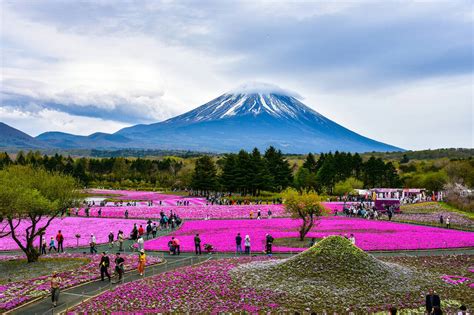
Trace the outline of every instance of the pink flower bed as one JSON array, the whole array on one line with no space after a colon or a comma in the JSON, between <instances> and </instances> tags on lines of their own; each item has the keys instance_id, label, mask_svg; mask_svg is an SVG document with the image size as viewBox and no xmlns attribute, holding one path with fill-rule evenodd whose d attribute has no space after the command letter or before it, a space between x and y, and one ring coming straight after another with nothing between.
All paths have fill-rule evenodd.
<instances>
[{"instance_id":1,"label":"pink flower bed","mask_svg":"<svg viewBox=\"0 0 474 315\"><path fill-rule=\"evenodd\" d=\"M118 190L96 189L92 189L87 191L92 194L109 195L115 199L122 200L143 200L152 201L157 204L161 200L163 205L171 206L176 205L178 201L182 201L184 200L188 201L193 205L204 205L206 202L205 198L186 197L182 197L174 195L163 194L155 192L140 191ZM146 205L146 202L140 202L140 204ZM107 204L111 205L114 203L109 203Z\"/></svg>"},{"instance_id":2,"label":"pink flower bed","mask_svg":"<svg viewBox=\"0 0 474 315\"><path fill-rule=\"evenodd\" d=\"M469 247L474 246L474 233L468 232L389 222L360 219L354 219L339 217L326 217L321 220L320 224L309 233L307 237L321 238L329 235L354 234L357 246L365 250L409 250ZM203 244L210 243L220 252L235 252L235 235L240 232L243 238L247 233L251 239L251 251L263 252L264 248L265 236L268 232L275 238L293 238L298 237L299 220L287 219L272 219L270 220L234 220L188 221L181 228L170 235L145 242L145 249L152 250L168 250L167 244L171 236L175 236L181 241L181 251L194 251L194 234L199 233ZM303 248L274 247L275 252L303 251Z\"/></svg>"},{"instance_id":3,"label":"pink flower bed","mask_svg":"<svg viewBox=\"0 0 474 315\"><path fill-rule=\"evenodd\" d=\"M75 247L77 242L75 235L80 233L79 246L89 246L91 233L95 235L97 243L107 243L109 231L113 231L115 238L120 229L124 232L127 238L136 222L138 227L141 223L145 229L146 224L146 220L142 219L129 220L121 219L108 219L92 218L70 217L54 219L47 229L45 235L48 247L50 238L56 236L58 230L61 230L64 237L64 247ZM18 247L11 237L0 238L0 250L16 250ZM17 230L17 234L24 236L24 231L28 224L22 222ZM35 240L35 245L39 245L39 240ZM39 227L43 226L40 222ZM2 228L3 224L0 227Z\"/></svg>"},{"instance_id":4,"label":"pink flower bed","mask_svg":"<svg viewBox=\"0 0 474 315\"><path fill-rule=\"evenodd\" d=\"M263 219L267 217L268 210L272 210L272 217L286 217L285 211L283 205L244 205L222 206L218 205L200 206L153 206L149 207L145 206L105 207L101 207L102 217L115 218L124 218L125 211L128 210L129 214L129 218L160 218L160 211L164 211L167 216L172 212L185 219L205 219L207 215L211 219L223 219L248 218L251 211L253 212L253 217L256 218L259 208ZM98 212L99 208L96 207L89 210L90 216L98 216ZM79 215L85 217L85 210L80 208Z\"/></svg>"}]
</instances>

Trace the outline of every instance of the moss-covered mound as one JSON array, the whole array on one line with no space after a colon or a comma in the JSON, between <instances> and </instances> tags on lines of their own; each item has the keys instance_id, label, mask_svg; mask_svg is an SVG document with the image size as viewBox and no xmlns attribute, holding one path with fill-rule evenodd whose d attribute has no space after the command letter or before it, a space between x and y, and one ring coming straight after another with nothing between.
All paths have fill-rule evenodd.
<instances>
[{"instance_id":1,"label":"moss-covered mound","mask_svg":"<svg viewBox=\"0 0 474 315\"><path fill-rule=\"evenodd\" d=\"M352 245L350 241L342 237L332 236L324 239L311 248L300 254L287 259L250 263L234 269L231 274L234 280L240 285L264 289L270 289L279 293L285 293L287 300L282 302L291 310L308 310L315 311L344 310L348 308L364 311L370 311L372 307L390 304L399 306L403 303L411 303L418 306L424 293L437 279L399 265L383 262ZM403 304L409 306L412 304Z\"/></svg>"}]
</instances>

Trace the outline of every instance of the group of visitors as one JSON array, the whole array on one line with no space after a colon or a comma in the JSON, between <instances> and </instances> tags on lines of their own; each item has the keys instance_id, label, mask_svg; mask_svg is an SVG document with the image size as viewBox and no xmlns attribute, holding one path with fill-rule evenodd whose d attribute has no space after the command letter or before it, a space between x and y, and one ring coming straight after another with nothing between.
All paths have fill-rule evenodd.
<instances>
[{"instance_id":1,"label":"group of visitors","mask_svg":"<svg viewBox=\"0 0 474 315\"><path fill-rule=\"evenodd\" d=\"M258 209L256 215L256 219L258 220L262 219L262 214L260 209ZM269 209L268 208L267 214L267 218L270 219L271 219L273 214L271 210ZM250 210L249 215L249 219L253 219L254 217L254 211L252 210Z\"/></svg>"},{"instance_id":2,"label":"group of visitors","mask_svg":"<svg viewBox=\"0 0 474 315\"><path fill-rule=\"evenodd\" d=\"M178 238L172 237L170 241L168 242L169 254L172 255L180 255L180 242Z\"/></svg>"},{"instance_id":3,"label":"group of visitors","mask_svg":"<svg viewBox=\"0 0 474 315\"><path fill-rule=\"evenodd\" d=\"M54 236L51 236L49 243L49 247L48 252L49 254L53 249L53 253L55 251L59 253L64 251L64 237L60 229L54 238ZM41 255L46 255L46 251L47 245L46 239L42 239L41 244Z\"/></svg>"},{"instance_id":4,"label":"group of visitors","mask_svg":"<svg viewBox=\"0 0 474 315\"><path fill-rule=\"evenodd\" d=\"M441 214L439 218L439 222L441 226L444 226L444 223L449 230L450 227L450 223L451 219L449 215L445 220L444 218L442 214Z\"/></svg>"},{"instance_id":5,"label":"group of visitors","mask_svg":"<svg viewBox=\"0 0 474 315\"><path fill-rule=\"evenodd\" d=\"M376 220L378 219L380 214L377 210L375 206L371 206L371 204L366 202L362 202L358 204L351 203L353 204L348 205L344 202L343 209L343 214L347 216L348 217L357 217ZM335 210L334 215L337 215L337 210Z\"/></svg>"}]
</instances>

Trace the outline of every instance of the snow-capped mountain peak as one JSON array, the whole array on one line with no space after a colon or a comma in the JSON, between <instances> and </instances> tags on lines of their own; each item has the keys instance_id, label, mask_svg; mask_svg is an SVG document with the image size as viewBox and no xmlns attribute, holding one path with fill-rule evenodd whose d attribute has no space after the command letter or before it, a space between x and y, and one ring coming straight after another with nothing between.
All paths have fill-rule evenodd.
<instances>
[{"instance_id":1,"label":"snow-capped mountain peak","mask_svg":"<svg viewBox=\"0 0 474 315\"><path fill-rule=\"evenodd\" d=\"M217 98L199 107L194 110L169 120L168 122L175 122L179 121L192 122L210 121L229 118L236 116L254 116L267 115L282 119L298 120L299 119L308 120L308 118L316 118L320 119L322 116L299 101L298 98L302 98L298 94L280 88L274 85L263 83L249 83L241 86L224 94Z\"/></svg>"}]
</instances>

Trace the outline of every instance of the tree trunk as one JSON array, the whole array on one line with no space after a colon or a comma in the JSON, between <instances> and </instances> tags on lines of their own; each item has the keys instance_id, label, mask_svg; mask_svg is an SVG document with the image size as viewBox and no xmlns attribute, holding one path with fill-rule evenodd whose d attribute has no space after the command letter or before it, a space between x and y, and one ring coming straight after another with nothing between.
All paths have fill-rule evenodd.
<instances>
[{"instance_id":1,"label":"tree trunk","mask_svg":"<svg viewBox=\"0 0 474 315\"><path fill-rule=\"evenodd\" d=\"M24 252L26 253L28 263L34 262L38 261L39 256L39 252L34 248L33 244L27 244L27 246Z\"/></svg>"}]
</instances>

